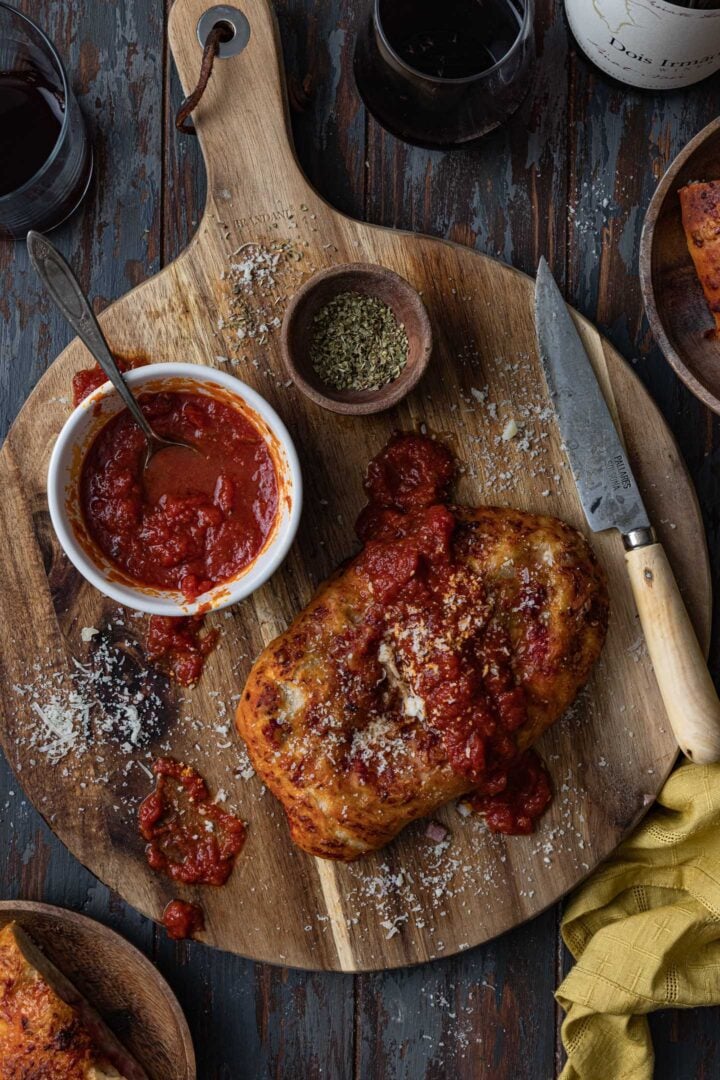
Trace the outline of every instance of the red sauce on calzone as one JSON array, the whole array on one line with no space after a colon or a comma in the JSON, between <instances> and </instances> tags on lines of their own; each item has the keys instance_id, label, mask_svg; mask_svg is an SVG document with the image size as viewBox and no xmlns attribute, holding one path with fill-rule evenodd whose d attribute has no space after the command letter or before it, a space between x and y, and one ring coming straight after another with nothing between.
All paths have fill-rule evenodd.
<instances>
[{"instance_id":1,"label":"red sauce on calzone","mask_svg":"<svg viewBox=\"0 0 720 1080\"><path fill-rule=\"evenodd\" d=\"M504 833L531 833L536 818L546 809L552 795L548 776L535 752L518 753L516 734L528 721L525 693L514 672L508 621L520 617L525 622L525 664L543 664L543 600L529 579L513 611L497 611L498 599L485 597L483 581L470 565L455 558L453 540L458 522L446 503L455 468L452 452L438 442L419 435L397 435L370 464L365 484L368 501L357 522L357 533L366 546L356 562L357 572L368 577L374 598L369 617L342 638L337 646L346 657L347 692L376 685L384 677L379 663L384 635L391 628L398 666L411 675L414 698L428 727L439 733L452 768L476 785L478 793L470 802L485 815L489 828ZM480 617L492 604L492 618Z\"/></svg>"}]
</instances>

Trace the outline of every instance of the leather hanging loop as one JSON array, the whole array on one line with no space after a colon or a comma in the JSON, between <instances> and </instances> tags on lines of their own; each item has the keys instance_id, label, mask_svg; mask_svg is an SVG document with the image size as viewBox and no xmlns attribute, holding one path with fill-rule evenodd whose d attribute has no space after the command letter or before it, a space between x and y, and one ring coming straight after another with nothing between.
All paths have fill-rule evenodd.
<instances>
[{"instance_id":1,"label":"leather hanging loop","mask_svg":"<svg viewBox=\"0 0 720 1080\"><path fill-rule=\"evenodd\" d=\"M188 122L188 118L200 102L212 74L214 62L220 46L223 41L227 40L228 28L220 23L212 28L205 42L198 81L192 93L186 97L180 106L176 115L175 124L177 130L187 134L196 135L195 127Z\"/></svg>"}]
</instances>

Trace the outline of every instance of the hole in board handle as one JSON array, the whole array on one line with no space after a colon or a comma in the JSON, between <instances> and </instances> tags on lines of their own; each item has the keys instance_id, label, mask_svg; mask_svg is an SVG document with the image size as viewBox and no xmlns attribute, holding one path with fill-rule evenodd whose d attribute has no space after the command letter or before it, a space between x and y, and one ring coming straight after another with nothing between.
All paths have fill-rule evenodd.
<instances>
[{"instance_id":1,"label":"hole in board handle","mask_svg":"<svg viewBox=\"0 0 720 1080\"><path fill-rule=\"evenodd\" d=\"M217 5L206 10L200 18L197 25L197 35L200 45L204 48L208 37L212 29L219 25L227 32L223 36L217 52L217 59L223 59L238 55L243 51L249 42L251 31L249 22L245 15L238 9L227 5Z\"/></svg>"},{"instance_id":2,"label":"hole in board handle","mask_svg":"<svg viewBox=\"0 0 720 1080\"><path fill-rule=\"evenodd\" d=\"M220 42L222 44L229 43L235 35L236 31L234 25L226 21L220 21L215 24L215 28L219 28L221 32Z\"/></svg>"}]
</instances>

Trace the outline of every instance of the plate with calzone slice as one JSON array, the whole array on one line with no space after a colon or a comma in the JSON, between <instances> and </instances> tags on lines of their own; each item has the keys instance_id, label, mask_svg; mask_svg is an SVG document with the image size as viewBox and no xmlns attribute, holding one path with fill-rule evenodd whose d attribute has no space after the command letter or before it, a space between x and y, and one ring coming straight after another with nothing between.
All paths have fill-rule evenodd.
<instances>
[{"instance_id":1,"label":"plate with calzone slice","mask_svg":"<svg viewBox=\"0 0 720 1080\"><path fill-rule=\"evenodd\" d=\"M44 904L18 901L0 903L0 1080L16 1080L27 1077L52 1080L196 1080L193 1044L180 1007L156 968L118 934L84 916Z\"/></svg>"}]
</instances>

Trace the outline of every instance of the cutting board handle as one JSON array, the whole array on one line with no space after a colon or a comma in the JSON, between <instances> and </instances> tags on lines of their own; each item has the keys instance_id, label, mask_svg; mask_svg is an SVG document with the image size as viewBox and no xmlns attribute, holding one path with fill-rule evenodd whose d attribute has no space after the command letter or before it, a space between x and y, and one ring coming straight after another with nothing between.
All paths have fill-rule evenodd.
<instances>
[{"instance_id":1,"label":"cutting board handle","mask_svg":"<svg viewBox=\"0 0 720 1080\"><path fill-rule=\"evenodd\" d=\"M227 217L232 213L232 195L243 188L242 205L255 207L259 216L290 206L297 194L299 185L309 187L295 156L291 134L281 45L275 14L267 0L240 0L227 6L242 12L250 26L249 42L238 55L216 59L208 85L192 117L202 148L208 172L208 204L212 204ZM202 57L202 49L197 32L198 23L205 12L216 6L209 0L175 0L169 19L169 40L184 92L189 95L197 83Z\"/></svg>"}]
</instances>

